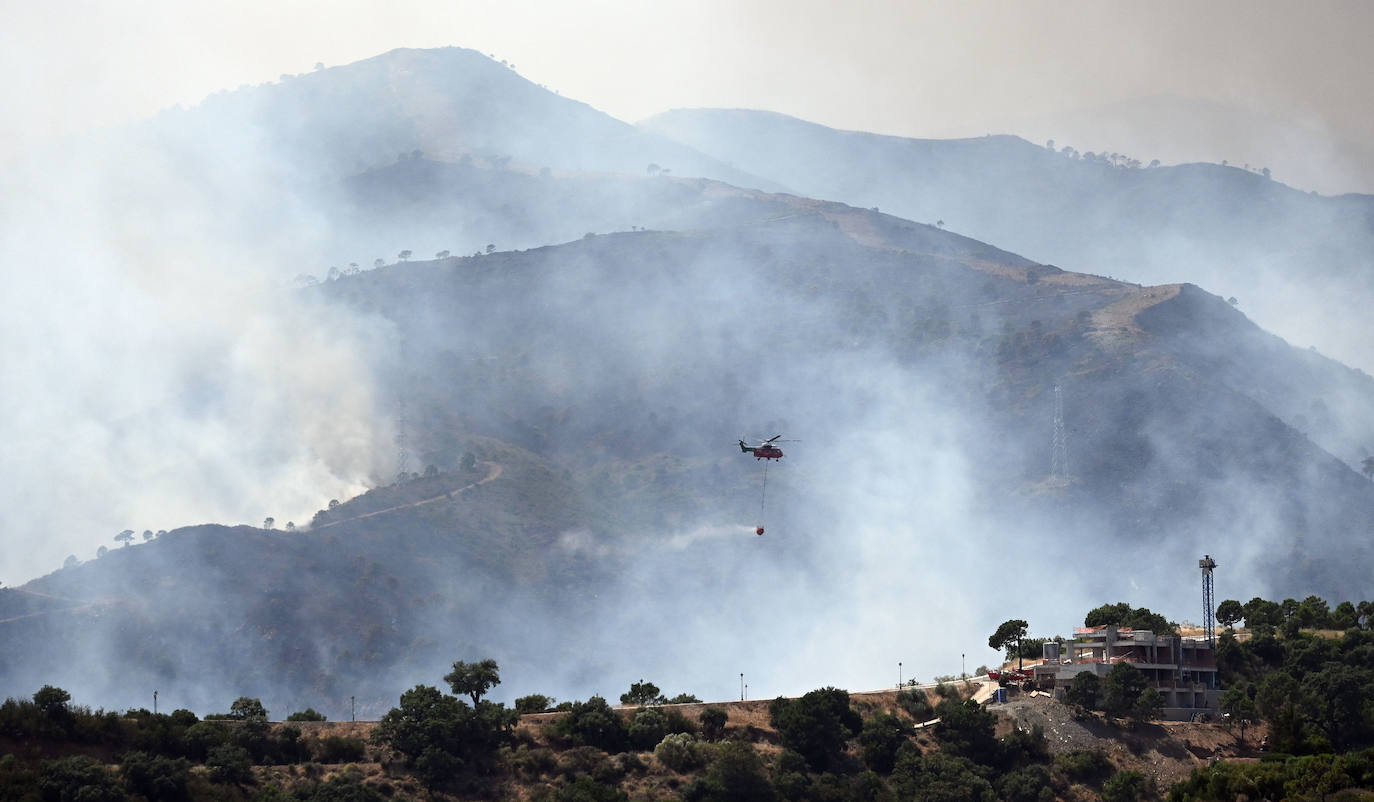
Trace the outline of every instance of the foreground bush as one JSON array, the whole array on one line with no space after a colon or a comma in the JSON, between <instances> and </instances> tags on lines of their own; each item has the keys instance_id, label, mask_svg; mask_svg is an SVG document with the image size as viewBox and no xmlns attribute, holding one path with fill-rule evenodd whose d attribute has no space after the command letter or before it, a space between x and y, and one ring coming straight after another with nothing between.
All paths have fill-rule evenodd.
<instances>
[{"instance_id":1,"label":"foreground bush","mask_svg":"<svg viewBox=\"0 0 1374 802\"><path fill-rule=\"evenodd\" d=\"M654 749L654 755L659 762L676 772L686 773L705 765L710 755L709 749L692 735L684 733L666 735Z\"/></svg>"}]
</instances>

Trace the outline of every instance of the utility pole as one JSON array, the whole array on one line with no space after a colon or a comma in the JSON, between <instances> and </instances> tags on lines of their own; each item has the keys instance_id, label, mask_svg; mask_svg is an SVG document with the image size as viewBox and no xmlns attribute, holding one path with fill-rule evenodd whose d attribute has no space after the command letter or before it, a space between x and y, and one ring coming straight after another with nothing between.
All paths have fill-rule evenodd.
<instances>
[{"instance_id":1,"label":"utility pole","mask_svg":"<svg viewBox=\"0 0 1374 802\"><path fill-rule=\"evenodd\" d=\"M356 715L355 696L350 695L351 721L356 722Z\"/></svg>"},{"instance_id":2,"label":"utility pole","mask_svg":"<svg viewBox=\"0 0 1374 802\"><path fill-rule=\"evenodd\" d=\"M898 662L899 672L899 680L897 686L898 690L900 690L902 686L902 662L900 661Z\"/></svg>"},{"instance_id":3,"label":"utility pole","mask_svg":"<svg viewBox=\"0 0 1374 802\"><path fill-rule=\"evenodd\" d=\"M153 711L155 716L157 714L158 702L158 691L154 689L153 696L154 707Z\"/></svg>"},{"instance_id":4,"label":"utility pole","mask_svg":"<svg viewBox=\"0 0 1374 802\"><path fill-rule=\"evenodd\" d=\"M961 653L961 678L967 677L965 657L966 657L965 653Z\"/></svg>"},{"instance_id":5,"label":"utility pole","mask_svg":"<svg viewBox=\"0 0 1374 802\"><path fill-rule=\"evenodd\" d=\"M745 700L745 692L744 675L742 671L739 676L740 676L740 700L743 701Z\"/></svg>"}]
</instances>

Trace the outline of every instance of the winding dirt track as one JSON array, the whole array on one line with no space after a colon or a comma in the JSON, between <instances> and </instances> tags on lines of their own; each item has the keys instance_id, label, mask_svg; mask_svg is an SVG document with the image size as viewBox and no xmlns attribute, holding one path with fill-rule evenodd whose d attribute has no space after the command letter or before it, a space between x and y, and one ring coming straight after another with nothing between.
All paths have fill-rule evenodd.
<instances>
[{"instance_id":1,"label":"winding dirt track","mask_svg":"<svg viewBox=\"0 0 1374 802\"><path fill-rule=\"evenodd\" d=\"M40 610L8 618L0 619L0 624L8 623L47 615L58 612L65 613L98 606L102 602L96 601L67 598L19 587L20 588L6 588L8 590L70 604L72 606L56 609Z\"/></svg>"},{"instance_id":2,"label":"winding dirt track","mask_svg":"<svg viewBox=\"0 0 1374 802\"><path fill-rule=\"evenodd\" d=\"M499 478L503 474L504 466L498 463L482 461L477 464L487 466L487 474L480 480L429 498L407 504L374 511L338 521L331 522L305 531L315 531L339 524L451 499L465 492ZM41 592L22 588L7 588L8 590L68 603L73 606L54 610L41 610L8 618L0 619L0 624L8 623L47 615L60 612L64 613L101 605L101 601L70 599Z\"/></svg>"},{"instance_id":3,"label":"winding dirt track","mask_svg":"<svg viewBox=\"0 0 1374 802\"><path fill-rule=\"evenodd\" d=\"M477 464L488 466L488 473L484 478L462 487L425 499L407 504L387 508L324 524L317 527L312 527L310 531L316 531L347 522L360 520L388 513L451 499L462 493L497 479L503 474L504 468L502 464L482 461Z\"/></svg>"}]
</instances>

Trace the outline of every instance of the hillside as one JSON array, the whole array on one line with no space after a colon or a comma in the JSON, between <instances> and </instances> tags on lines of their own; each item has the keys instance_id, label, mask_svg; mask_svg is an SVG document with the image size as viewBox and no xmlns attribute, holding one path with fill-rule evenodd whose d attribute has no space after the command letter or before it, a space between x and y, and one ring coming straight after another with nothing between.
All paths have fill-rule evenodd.
<instances>
[{"instance_id":1,"label":"hillside","mask_svg":"<svg viewBox=\"0 0 1374 802\"><path fill-rule=\"evenodd\" d=\"M1370 411L1370 379L1267 337L1230 307L1195 288L1143 288L1041 268L966 240L869 212L797 202L798 214L714 234L633 233L587 239L563 247L400 269L403 278L376 272L328 287L369 312L406 309L410 354L423 366L419 342L458 358L516 360L515 372L493 382L489 372L451 362L443 380L414 387L414 396L488 398L476 408L500 409L500 417L469 423L533 449L585 464L583 443L614 444L650 443L653 453L700 455L699 431L729 442L731 420L806 421L807 430L826 432L821 460L853 464L838 453L852 440L833 404L847 395L829 371L833 362L895 383L907 377L965 405L956 416L942 400L922 399L930 412L970 430L957 446L984 474L965 478L973 495L1057 517L1059 507L1030 489L1045 478L1053 384L1064 387L1078 481L1063 491L1076 502L1070 522L1104 515L1107 530L1128 541L1160 531L1187 538L1230 529L1224 521L1249 508L1248 542L1283 542L1298 529L1323 552L1367 522L1368 483L1313 442L1314 438L1340 450L1368 436L1364 414L1312 416L1327 403ZM1349 500L1334 519L1298 499L1333 493ZM933 432L899 414L882 425L904 427L915 448ZM741 365L768 365L764 400ZM667 374L654 366L667 353L693 353ZM869 387L870 402L882 406L891 390L880 382ZM768 315L734 298L768 298ZM514 311L494 302L503 296L523 299ZM618 411L645 410L642 423ZM521 309L538 310L535 328Z\"/></svg>"},{"instance_id":2,"label":"hillside","mask_svg":"<svg viewBox=\"0 0 1374 802\"><path fill-rule=\"evenodd\" d=\"M19 688L54 681L124 699L123 676L153 676L168 697L211 705L208 688L233 688L283 706L355 696L373 710L388 696L378 677L426 677L457 652L490 654L525 673L558 655L546 688L565 696L600 678L646 672L699 688L711 669L698 650L737 651L779 691L813 683L820 670L865 672L893 625L924 638L958 637L1001 611L998 599L951 595L946 585L983 546L1021 551L1017 564L982 563L978 575L1007 582L1074 563L1135 561L1128 573L1161 607L1193 597L1176 579L1203 549L1227 555L1227 568L1283 597L1322 591L1358 598L1369 550L1346 535L1369 528L1370 483L1284 420L1299 393L1345 399L1332 410L1368 409L1369 379L1268 338L1228 305L1191 286L1145 288L1044 267L952 233L853 208L669 178L664 181L706 219L729 207L733 226L677 232L630 231L525 251L391 265L303 290L396 328L395 347L374 366L412 459L400 481L323 511L291 532L206 526L184 529L0 593L0 617L9 642L30 644L6 656L5 678ZM1066 593L1029 606L1047 617L1119 594L1122 576L1083 570ZM804 435L763 484L762 466L740 456L734 440L767 432ZM918 606L941 613L941 621L872 615L873 604L892 604L906 575L924 577ZM1062 387L1069 471L1050 476L1054 386ZM844 644L851 658L794 671L777 668ZM1216 362L1215 350L1264 358L1262 371ZM67 600L34 617L35 593ZM1331 426L1359 427L1359 417L1333 413ZM91 661L107 667L95 676L76 667Z\"/></svg>"},{"instance_id":3,"label":"hillside","mask_svg":"<svg viewBox=\"0 0 1374 802\"><path fill-rule=\"evenodd\" d=\"M374 715L398 677L419 677L448 658L453 649L504 642L501 653L514 664L537 658L536 644L512 642L501 634L523 619L535 619L556 608L571 616L586 615L584 589L607 580L604 569L584 557L551 549L559 533L585 524L587 517L565 483L543 461L502 444L471 437L465 446L482 458L473 471L455 469L375 491L320 511L313 526L290 531L208 525L174 530L147 544L113 551L100 560L61 570L16 589L0 589L1 623L10 642L31 647L0 656L0 673L8 684L34 683L99 688L114 698L123 698L130 671L156 677L164 699L192 709L214 709L223 687L252 688L278 710L304 697L333 701L357 696L360 713Z\"/></svg>"},{"instance_id":4,"label":"hillside","mask_svg":"<svg viewBox=\"0 0 1374 802\"><path fill-rule=\"evenodd\" d=\"M1234 296L1261 326L1305 347L1309 345L1368 371L1374 369L1374 354L1360 333L1362 311L1373 300L1374 196L1318 197L1232 165L1192 164L1134 169L1064 151L1056 152L1015 137L995 136L961 140L922 140L836 130L781 115L759 111L701 109L666 112L640 124L642 129L666 136L807 195L869 207L930 224L939 220L953 230L1050 264L1146 284L1190 282L1224 297ZM1148 163L1151 154L1130 154Z\"/></svg>"}]
</instances>

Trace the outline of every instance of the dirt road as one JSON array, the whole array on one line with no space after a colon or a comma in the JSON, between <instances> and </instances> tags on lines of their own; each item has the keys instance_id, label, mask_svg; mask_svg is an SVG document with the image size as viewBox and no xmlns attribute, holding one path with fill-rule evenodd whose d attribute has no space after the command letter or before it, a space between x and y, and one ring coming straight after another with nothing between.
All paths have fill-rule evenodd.
<instances>
[{"instance_id":1,"label":"dirt road","mask_svg":"<svg viewBox=\"0 0 1374 802\"><path fill-rule=\"evenodd\" d=\"M407 504L395 506L366 513L337 521L333 521L316 527L311 527L311 531L316 531L347 522L360 520L397 511L421 506L451 499L465 492L499 478L503 473L504 467L498 463L482 461L477 464L488 466L488 472L484 478L459 488L454 489L432 497Z\"/></svg>"}]
</instances>

